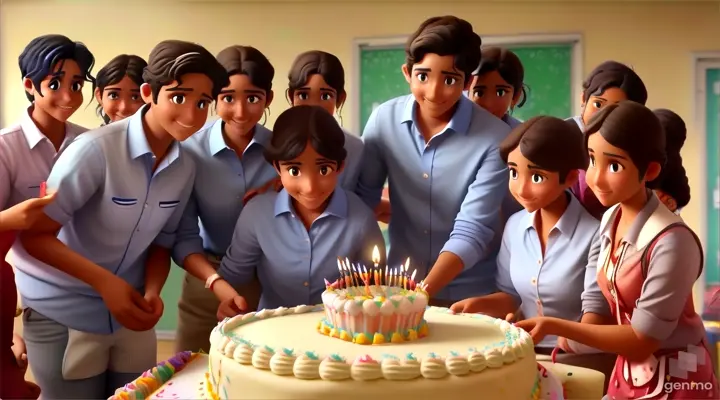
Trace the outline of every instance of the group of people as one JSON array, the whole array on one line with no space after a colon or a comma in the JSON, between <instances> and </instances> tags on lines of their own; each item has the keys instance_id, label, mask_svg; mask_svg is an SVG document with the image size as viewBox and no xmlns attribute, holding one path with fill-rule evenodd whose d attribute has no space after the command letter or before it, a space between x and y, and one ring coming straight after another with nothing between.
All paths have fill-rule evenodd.
<instances>
[{"instance_id":1,"label":"group of people","mask_svg":"<svg viewBox=\"0 0 720 400\"><path fill-rule=\"evenodd\" d=\"M256 309L319 303L327 281L338 277L337 257L371 266L372 247L379 247L383 265L402 266L407 258L425 282L433 304L512 320L532 334L538 354L547 355L558 346L564 362L596 368L608 375L608 398L718 398L717 385L711 363L701 363L684 378L665 376L671 361L692 346L700 357L708 357L702 322L693 309L691 289L703 266L701 244L677 213L691 198L679 151L686 135L683 120L671 111L646 109L647 92L641 78L626 65L610 60L593 69L583 84L582 115L565 120L542 115L521 123L511 115L528 97L521 60L507 48L485 47L469 22L450 15L426 19L408 39L402 71L412 94L387 101L373 112L360 137L345 131L336 120L346 99L344 67L336 56L322 51L302 52L291 66L284 95L291 106L276 119L272 131L263 125L273 99L274 66L257 48L232 45L214 56L198 44L170 39L155 46L147 61L135 55L116 56L93 76L94 56L84 45L59 34L32 39L18 59L29 106L15 124L0 131L0 257L12 247L14 268L2 263L2 398L64 398L104 398L156 363L155 326L165 309L160 295L173 261L187 271L178 308L177 350L209 351L209 336L218 319ZM83 102L82 88L91 82L102 127L88 130L67 121ZM12 334L16 300L15 282L21 298L24 338ZM712 382L712 386L666 392L667 382ZM389 222L389 247L387 254L378 221ZM29 364L39 388L23 381L25 363ZM212 107L219 118L205 122Z\"/></svg>"}]
</instances>

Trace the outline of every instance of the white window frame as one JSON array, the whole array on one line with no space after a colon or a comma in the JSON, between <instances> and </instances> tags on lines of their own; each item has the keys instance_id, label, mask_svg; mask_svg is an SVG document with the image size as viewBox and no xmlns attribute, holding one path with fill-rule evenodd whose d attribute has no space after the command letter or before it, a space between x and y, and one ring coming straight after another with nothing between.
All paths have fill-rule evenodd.
<instances>
[{"instance_id":1,"label":"white window frame","mask_svg":"<svg viewBox=\"0 0 720 400\"><path fill-rule=\"evenodd\" d=\"M707 106L706 83L706 70L711 69L720 69L720 51L714 52L701 52L693 53L691 57L692 67L692 82L690 86L692 91L695 126L699 135L698 141L700 149L707 149L707 120L706 110ZM707 187L708 173L707 163L708 159L706 151L702 151L700 155L701 164L699 181L703 183L694 189L700 193L693 193L693 202L699 199L700 209L699 232L697 232L704 249L707 249L708 231L709 224L706 212L708 208L708 190L714 190ZM696 307L701 313L704 306L704 297L706 268L703 268L701 276L694 288ZM705 258L716 260L717 254L710 254L706 253Z\"/></svg>"},{"instance_id":2,"label":"white window frame","mask_svg":"<svg viewBox=\"0 0 720 400\"><path fill-rule=\"evenodd\" d=\"M542 45L563 44L572 46L571 75L571 102L573 116L580 114L580 104L579 100L584 73L583 68L583 55L582 34L567 33L569 34L532 34L496 36L490 35L482 36L482 45L514 46L525 46ZM352 78L350 88L350 94L352 101L351 115L352 119L352 134L361 135L360 85L361 65L361 51L369 49L384 49L403 48L407 40L407 36L390 36L386 37L358 38L352 41ZM400 66L398 66L398 74L400 74Z\"/></svg>"}]
</instances>

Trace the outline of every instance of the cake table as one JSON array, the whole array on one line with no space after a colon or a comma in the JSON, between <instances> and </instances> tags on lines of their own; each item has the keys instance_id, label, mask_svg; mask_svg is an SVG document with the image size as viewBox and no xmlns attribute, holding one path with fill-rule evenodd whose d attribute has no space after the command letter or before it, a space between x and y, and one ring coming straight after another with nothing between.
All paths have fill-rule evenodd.
<instances>
[{"instance_id":1,"label":"cake table","mask_svg":"<svg viewBox=\"0 0 720 400\"><path fill-rule=\"evenodd\" d=\"M161 363L155 368L133 382L128 384L126 388L111 398L111 400L158 399L158 400L195 398L210 399L203 391L205 380L205 374L208 369L208 355L202 354L182 353L170 360ZM604 381L604 377L602 373L593 370L561 364L555 364L545 361L538 361L541 365L548 369L563 385L565 392L565 399L588 399L597 400L603 397L602 389ZM152 375L165 383L149 394L142 392L153 386L148 384ZM546 400L554 400L556 399L542 397Z\"/></svg>"}]
</instances>

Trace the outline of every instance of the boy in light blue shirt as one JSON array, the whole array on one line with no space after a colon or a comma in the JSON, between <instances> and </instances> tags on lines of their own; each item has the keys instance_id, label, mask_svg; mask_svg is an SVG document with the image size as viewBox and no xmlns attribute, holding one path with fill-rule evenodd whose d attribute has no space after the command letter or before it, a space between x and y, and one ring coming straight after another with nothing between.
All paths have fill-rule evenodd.
<instances>
[{"instance_id":1,"label":"boy in light blue shirt","mask_svg":"<svg viewBox=\"0 0 720 400\"><path fill-rule=\"evenodd\" d=\"M371 258L374 246L384 255L384 240L373 213L357 196L339 187L338 182L347 152L344 148L345 134L333 117L319 106L298 105L287 110L279 116L274 126L273 136L264 156L274 167L280 176L284 189L277 193L269 192L252 199L244 208L237 223L231 245L222 261L217 273L211 268L204 270L197 277L204 280L221 302L218 312L218 318L233 316L247 309L246 300L233 287L249 281L257 273L263 288L258 309L296 306L304 304L318 304L326 287L325 280L333 281L339 278L337 257L368 266L372 265Z\"/></svg>"},{"instance_id":2,"label":"boy in light blue shirt","mask_svg":"<svg viewBox=\"0 0 720 400\"><path fill-rule=\"evenodd\" d=\"M381 193L387 179L390 187L391 220L389 226L390 252L387 260L391 267L401 266L407 258L425 281L434 304L448 306L454 301L494 292L495 260L501 233L499 211L507 190L507 170L498 152L498 146L510 130L507 124L462 95L472 81L471 73L479 66L481 41L468 22L452 16L429 18L409 39L406 48L406 64L401 68L413 94L391 100L383 104L372 113L363 133L365 148L357 192L378 215L389 214L388 204L381 201Z\"/></svg>"},{"instance_id":3,"label":"boy in light blue shirt","mask_svg":"<svg viewBox=\"0 0 720 400\"><path fill-rule=\"evenodd\" d=\"M144 72L141 93L146 104L132 117L81 135L58 159L48 179L47 189L56 193L56 199L38 222L21 236L22 245L16 254L17 282L25 307L24 324L29 362L45 398L107 398L118 388L156 364L156 340L153 328L164 311L160 293L170 268L170 253L178 224L192 187L195 171L193 160L182 154L179 143L197 131L204 123L209 105L228 80L226 72L209 52L197 44L179 41L165 41L154 47Z\"/></svg>"}]
</instances>

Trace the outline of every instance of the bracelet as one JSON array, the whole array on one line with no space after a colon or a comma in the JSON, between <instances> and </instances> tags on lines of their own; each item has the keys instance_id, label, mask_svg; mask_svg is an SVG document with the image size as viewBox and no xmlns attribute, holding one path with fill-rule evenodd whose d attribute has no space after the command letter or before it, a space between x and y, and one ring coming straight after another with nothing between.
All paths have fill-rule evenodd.
<instances>
[{"instance_id":1,"label":"bracelet","mask_svg":"<svg viewBox=\"0 0 720 400\"><path fill-rule=\"evenodd\" d=\"M18 307L17 309L16 307L15 318L16 318L22 315L23 311L23 309Z\"/></svg>"},{"instance_id":2,"label":"bracelet","mask_svg":"<svg viewBox=\"0 0 720 400\"><path fill-rule=\"evenodd\" d=\"M212 290L213 286L214 285L216 281L223 279L221 276L216 273L212 275L206 280L205 287L207 289Z\"/></svg>"}]
</instances>

